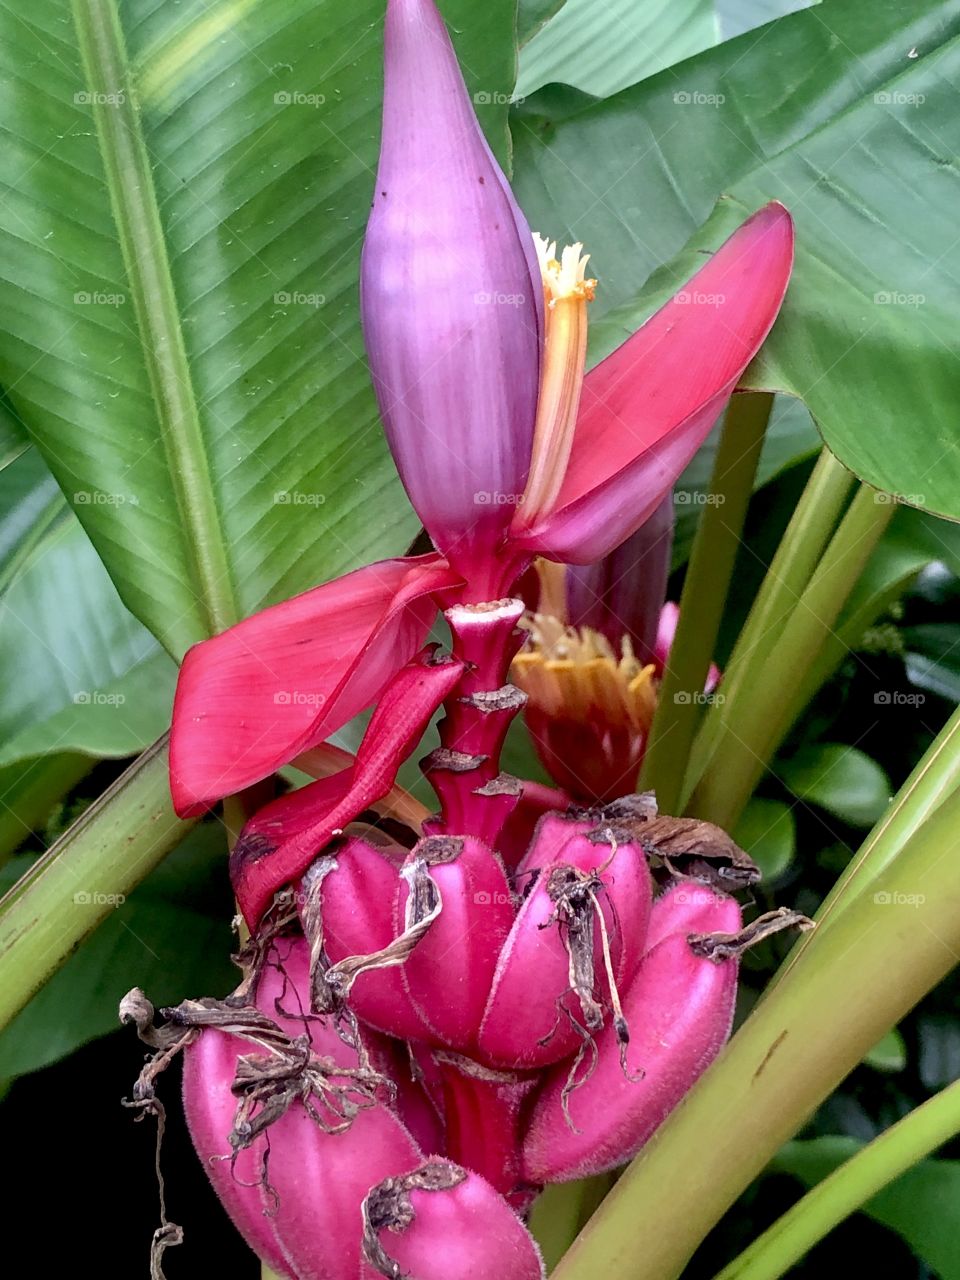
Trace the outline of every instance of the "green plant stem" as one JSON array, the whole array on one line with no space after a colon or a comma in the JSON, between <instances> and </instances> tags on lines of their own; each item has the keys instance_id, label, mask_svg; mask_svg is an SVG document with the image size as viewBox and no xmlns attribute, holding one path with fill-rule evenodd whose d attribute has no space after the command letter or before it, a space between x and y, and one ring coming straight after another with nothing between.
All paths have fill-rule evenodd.
<instances>
[{"instance_id":1,"label":"green plant stem","mask_svg":"<svg viewBox=\"0 0 960 1280\"><path fill-rule=\"evenodd\" d=\"M933 812L896 859L873 883L886 898L860 894L784 979L776 992L753 1011L724 1053L658 1131L591 1219L555 1273L556 1280L675 1280L702 1239L784 1143L890 1027L953 967L960 953L960 881L955 864L956 831L960 820L960 791L955 791Z\"/></svg>"},{"instance_id":2,"label":"green plant stem","mask_svg":"<svg viewBox=\"0 0 960 1280\"><path fill-rule=\"evenodd\" d=\"M535 1202L529 1223L530 1229L542 1252L548 1276L567 1251L580 1230L584 1181L575 1181L567 1183L548 1185Z\"/></svg>"},{"instance_id":3,"label":"green plant stem","mask_svg":"<svg viewBox=\"0 0 960 1280\"><path fill-rule=\"evenodd\" d=\"M914 769L887 810L875 825L831 889L816 916L818 928L802 936L764 992L765 1000L812 945L819 942L857 895L863 893L898 856L923 823L946 798L960 787L960 707L958 707Z\"/></svg>"},{"instance_id":4,"label":"green plant stem","mask_svg":"<svg viewBox=\"0 0 960 1280\"><path fill-rule=\"evenodd\" d=\"M731 718L736 715L740 698L749 687L754 665L771 651L806 588L841 515L854 484L854 478L826 448L821 453L773 559L724 672L722 689L723 700L710 706L693 749L684 790L684 803L715 754Z\"/></svg>"},{"instance_id":5,"label":"green plant stem","mask_svg":"<svg viewBox=\"0 0 960 1280\"><path fill-rule=\"evenodd\" d=\"M262 1280L283 1280L283 1278L273 1271L265 1263L261 1263L261 1276Z\"/></svg>"},{"instance_id":6,"label":"green plant stem","mask_svg":"<svg viewBox=\"0 0 960 1280\"><path fill-rule=\"evenodd\" d=\"M900 1120L812 1189L716 1276L715 1280L775 1280L786 1273L814 1245L891 1181L960 1132L960 1082L956 1082Z\"/></svg>"},{"instance_id":7,"label":"green plant stem","mask_svg":"<svg viewBox=\"0 0 960 1280\"><path fill-rule=\"evenodd\" d=\"M676 812L691 746L702 711L702 699L748 507L774 398L771 393L743 393L733 396L725 418L711 478L710 499L701 516L685 580L676 635L661 685L641 778L641 788L655 790L662 811Z\"/></svg>"},{"instance_id":8,"label":"green plant stem","mask_svg":"<svg viewBox=\"0 0 960 1280\"><path fill-rule=\"evenodd\" d=\"M114 909L118 895L127 895L184 837L196 822L177 819L170 801L167 767L167 741L165 736L144 753L28 871L0 902L0 958L4 974L0 989L0 1029L14 1016L83 939Z\"/></svg>"},{"instance_id":9,"label":"green plant stem","mask_svg":"<svg viewBox=\"0 0 960 1280\"><path fill-rule=\"evenodd\" d=\"M875 490L861 486L774 645L763 647L763 660L756 654L749 683L742 686L733 707L727 706L727 720L722 729L715 753L690 798L689 811L730 830L789 729L815 690L807 677L815 666L822 645L831 635L841 611L894 513L894 504L877 502Z\"/></svg>"}]
</instances>

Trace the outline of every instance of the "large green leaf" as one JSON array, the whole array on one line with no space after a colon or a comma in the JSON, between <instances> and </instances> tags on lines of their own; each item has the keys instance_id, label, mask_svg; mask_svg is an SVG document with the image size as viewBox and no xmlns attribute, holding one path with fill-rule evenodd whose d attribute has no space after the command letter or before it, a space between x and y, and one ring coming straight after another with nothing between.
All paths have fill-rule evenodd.
<instances>
[{"instance_id":1,"label":"large green leaf","mask_svg":"<svg viewBox=\"0 0 960 1280\"><path fill-rule=\"evenodd\" d=\"M956 1206L960 1197L960 1160L927 1159L898 1177L863 1206L863 1212L899 1234L922 1259L944 1280L960 1280L960 1237L956 1230ZM864 1147L859 1140L838 1135L788 1143L774 1160L773 1169L794 1175L809 1189Z\"/></svg>"},{"instance_id":2,"label":"large green leaf","mask_svg":"<svg viewBox=\"0 0 960 1280\"><path fill-rule=\"evenodd\" d=\"M648 0L640 5L633 0L567 0L560 12L541 28L522 50L516 94L524 96L555 80L565 83L602 98L657 72L714 44L720 35L714 0Z\"/></svg>"},{"instance_id":3,"label":"large green leaf","mask_svg":"<svg viewBox=\"0 0 960 1280\"><path fill-rule=\"evenodd\" d=\"M956 83L960 72L960 8L950 0L904 6L896 0L830 0L716 48L600 103L565 114L556 96L526 102L516 115L515 182L526 212L541 230L585 242L600 283L594 356L613 347L753 209L769 198L783 199L797 219L798 259L787 303L749 385L786 390L804 399L832 448L858 475L919 505L960 519L960 365L955 358L956 318L960 305L960 247L954 219L960 128Z\"/></svg>"},{"instance_id":4,"label":"large green leaf","mask_svg":"<svg viewBox=\"0 0 960 1280\"><path fill-rule=\"evenodd\" d=\"M522 46L530 40L563 6L566 0L518 0L517 25L518 44Z\"/></svg>"},{"instance_id":5,"label":"large green leaf","mask_svg":"<svg viewBox=\"0 0 960 1280\"><path fill-rule=\"evenodd\" d=\"M124 607L99 557L35 449L29 449L0 473L0 767L53 752L81 752L93 756L127 756L145 747L162 733L168 721L176 667L148 632Z\"/></svg>"},{"instance_id":6,"label":"large green leaf","mask_svg":"<svg viewBox=\"0 0 960 1280\"><path fill-rule=\"evenodd\" d=\"M723 39L729 39L769 22L785 16L821 0L717 0L717 8L720 31Z\"/></svg>"},{"instance_id":7,"label":"large green leaf","mask_svg":"<svg viewBox=\"0 0 960 1280\"><path fill-rule=\"evenodd\" d=\"M358 256L378 153L383 0L269 0L181 0L37 0L29 6L0 7L5 190L0 212L4 265L0 282L0 376L129 605L173 653L244 614L380 554L398 552L415 527L382 439L363 355L357 304ZM515 0L447 0L444 10L495 147L506 154L505 112L515 67Z\"/></svg>"},{"instance_id":8,"label":"large green leaf","mask_svg":"<svg viewBox=\"0 0 960 1280\"><path fill-rule=\"evenodd\" d=\"M29 438L23 425L5 395L0 395L0 469L5 468L25 451L29 444Z\"/></svg>"}]
</instances>

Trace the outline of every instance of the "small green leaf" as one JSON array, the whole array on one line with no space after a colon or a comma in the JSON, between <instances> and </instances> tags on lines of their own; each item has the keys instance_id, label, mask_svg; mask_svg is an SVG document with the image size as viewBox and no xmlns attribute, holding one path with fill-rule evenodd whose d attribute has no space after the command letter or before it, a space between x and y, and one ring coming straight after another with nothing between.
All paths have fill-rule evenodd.
<instances>
[{"instance_id":1,"label":"small green leaf","mask_svg":"<svg viewBox=\"0 0 960 1280\"><path fill-rule=\"evenodd\" d=\"M897 1028L893 1028L865 1055L864 1063L876 1070L886 1073L896 1073L905 1069L908 1059L906 1044L902 1035Z\"/></svg>"},{"instance_id":2,"label":"small green leaf","mask_svg":"<svg viewBox=\"0 0 960 1280\"><path fill-rule=\"evenodd\" d=\"M734 832L734 839L757 863L765 883L773 882L786 871L794 858L796 846L795 822L790 807L783 801L755 796L748 803Z\"/></svg>"},{"instance_id":3,"label":"small green leaf","mask_svg":"<svg viewBox=\"0 0 960 1280\"><path fill-rule=\"evenodd\" d=\"M816 805L853 826L868 827L880 817L886 808L891 794L890 782L884 770L866 754L853 747L841 744L825 744L801 749L793 757L776 761L775 772L787 787L800 799Z\"/></svg>"}]
</instances>

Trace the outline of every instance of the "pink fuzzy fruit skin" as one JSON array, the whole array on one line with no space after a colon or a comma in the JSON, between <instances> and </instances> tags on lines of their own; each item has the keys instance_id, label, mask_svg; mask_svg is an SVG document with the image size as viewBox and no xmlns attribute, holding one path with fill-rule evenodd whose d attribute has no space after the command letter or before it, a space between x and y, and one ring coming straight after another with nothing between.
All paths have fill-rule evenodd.
<instances>
[{"instance_id":1,"label":"pink fuzzy fruit skin","mask_svg":"<svg viewBox=\"0 0 960 1280\"><path fill-rule=\"evenodd\" d=\"M734 915L732 899L708 885L693 879L681 879L654 901L650 916L646 940L646 950L650 950L670 934L679 933L684 935L717 931L727 931L727 924L716 924L717 920L740 919L739 914ZM729 926L729 932L739 927L738 923Z\"/></svg>"},{"instance_id":2,"label":"pink fuzzy fruit skin","mask_svg":"<svg viewBox=\"0 0 960 1280\"><path fill-rule=\"evenodd\" d=\"M400 896L403 885L396 865L382 852L356 837L351 837L332 852L338 866L324 878L322 889L322 917L326 952L333 965L350 956L370 954L388 946L402 930ZM350 991L349 1002L351 1009L368 1024L401 1040L431 1039L429 1028L412 1003L403 983L401 967L394 966L369 970L358 975Z\"/></svg>"},{"instance_id":3,"label":"pink fuzzy fruit skin","mask_svg":"<svg viewBox=\"0 0 960 1280\"><path fill-rule=\"evenodd\" d=\"M582 1084L568 1094L569 1124L561 1101L569 1078L569 1063L560 1063L549 1073L534 1105L524 1145L524 1174L531 1181L540 1183L570 1180L613 1168L633 1157L715 1057L730 1033L736 995L738 964L733 958L719 963L695 955L684 932L671 932L646 955L623 1003L631 1036L625 1059L629 1076L620 1067L620 1046L609 1024L597 1038L598 1061L590 1074L588 1056L581 1067ZM709 914L709 928L696 931L736 932L740 924L740 911L735 901L714 896L714 908L701 914L704 924Z\"/></svg>"},{"instance_id":4,"label":"pink fuzzy fruit skin","mask_svg":"<svg viewBox=\"0 0 960 1280\"><path fill-rule=\"evenodd\" d=\"M233 1123L237 1101L230 1089L239 1055L252 1047L240 1038L208 1028L184 1053L183 1100L188 1127L196 1150L218 1197L239 1232L252 1251L284 1280L292 1276L270 1220L263 1212L257 1185L265 1151L265 1139L259 1139L248 1149L239 1153L235 1165L231 1167L228 1135Z\"/></svg>"},{"instance_id":5,"label":"pink fuzzy fruit skin","mask_svg":"<svg viewBox=\"0 0 960 1280\"><path fill-rule=\"evenodd\" d=\"M408 865L429 854L430 849L451 844L461 851L451 860L429 866L429 873L442 898L442 911L401 968L403 985L424 1022L441 1042L467 1054L474 1048L477 1032L500 953L514 921L515 911L511 892L501 862L486 845L470 836L451 841L439 837L422 841L409 853ZM409 890L406 884L401 891L401 909L405 904Z\"/></svg>"},{"instance_id":6,"label":"pink fuzzy fruit skin","mask_svg":"<svg viewBox=\"0 0 960 1280\"><path fill-rule=\"evenodd\" d=\"M594 893L606 926L614 975L618 989L628 987L642 958L651 903L651 880L645 856L636 845L595 843L579 832L564 840L562 836L577 824L562 824L547 817L539 828L544 835L559 836L557 858L552 863L536 849L523 865L532 869L539 861L540 877L521 909L501 955L480 1033L480 1050L487 1060L501 1067L539 1068L575 1053L583 1038L573 1023L584 1024L584 1015L576 996L570 990L570 960L564 941L566 926L556 921L557 906L547 889L551 870L567 865L589 875L596 872L600 884ZM611 997L602 952L600 923L594 912L594 989L608 1005Z\"/></svg>"},{"instance_id":7,"label":"pink fuzzy fruit skin","mask_svg":"<svg viewBox=\"0 0 960 1280\"><path fill-rule=\"evenodd\" d=\"M545 1273L541 1257L533 1238L504 1199L480 1175L470 1173L454 1187L442 1190L413 1189L409 1194L414 1220L398 1231L383 1227L377 1234L382 1248L398 1266L398 1274L422 1280L543 1280ZM382 1280L382 1273L367 1263L361 1274L361 1280Z\"/></svg>"},{"instance_id":8,"label":"pink fuzzy fruit skin","mask_svg":"<svg viewBox=\"0 0 960 1280\"><path fill-rule=\"evenodd\" d=\"M272 1215L273 1229L289 1269L298 1280L356 1280L361 1264L362 1230L362 1203L372 1185L415 1167L422 1161L422 1153L396 1117L381 1105L360 1112L345 1133L323 1133L301 1104L295 1103L271 1128L270 1183L275 1196L267 1188L260 1192L264 1210Z\"/></svg>"},{"instance_id":9,"label":"pink fuzzy fruit skin","mask_svg":"<svg viewBox=\"0 0 960 1280\"><path fill-rule=\"evenodd\" d=\"M371 1184L418 1165L423 1153L396 1114L382 1103L362 1108L344 1133L324 1133L298 1101L269 1129L268 1188L261 1188L268 1138L260 1137L231 1164L229 1136L239 1099L231 1092L239 1055L263 1051L243 1038L208 1027L184 1052L183 1096L186 1118L195 1148L219 1198L248 1246L284 1280L355 1280L359 1269L362 1228L360 1206ZM339 1038L331 1023L307 1017L309 950L301 938L294 943L280 942L275 953L281 964L265 967L256 995L256 1007L275 1020L290 1037L309 1035L314 1052L347 1069L357 1066L357 1054ZM440 1130L420 1089L410 1079L400 1084L397 1111L415 1118L419 1130L435 1143ZM394 1060L395 1046L370 1031L364 1036L374 1068L385 1071ZM314 1097L314 1108L330 1122L335 1117Z\"/></svg>"}]
</instances>

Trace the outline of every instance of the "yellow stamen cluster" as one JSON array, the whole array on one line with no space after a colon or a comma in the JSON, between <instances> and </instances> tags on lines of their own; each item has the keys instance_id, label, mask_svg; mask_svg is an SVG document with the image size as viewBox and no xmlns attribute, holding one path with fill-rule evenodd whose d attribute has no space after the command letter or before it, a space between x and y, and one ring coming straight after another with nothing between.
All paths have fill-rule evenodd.
<instances>
[{"instance_id":1,"label":"yellow stamen cluster","mask_svg":"<svg viewBox=\"0 0 960 1280\"><path fill-rule=\"evenodd\" d=\"M590 255L584 255L582 242L564 247L558 261L556 240L549 242L538 233L534 233L534 240L542 277L548 314L547 324L549 328L549 312L556 307L557 302L567 299L590 301L594 299L597 282L594 278L585 278L585 271Z\"/></svg>"},{"instance_id":2,"label":"yellow stamen cluster","mask_svg":"<svg viewBox=\"0 0 960 1280\"><path fill-rule=\"evenodd\" d=\"M531 527L538 517L550 510L560 490L572 447L585 363L587 335L587 303L593 299L597 281L584 275L589 256L584 254L579 243L564 248L558 260L556 242L549 242L535 233L534 238L540 266L545 298L545 329L542 373L530 470L520 516Z\"/></svg>"},{"instance_id":3,"label":"yellow stamen cluster","mask_svg":"<svg viewBox=\"0 0 960 1280\"><path fill-rule=\"evenodd\" d=\"M622 638L619 656L606 636L588 627L571 627L552 615L538 614L527 615L521 624L530 634L526 645L514 660L511 673L514 683L528 695L531 705L548 717L628 729L647 734L656 708L657 685L654 664L642 665L635 655L629 635Z\"/></svg>"}]
</instances>

